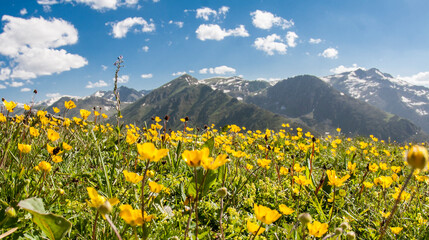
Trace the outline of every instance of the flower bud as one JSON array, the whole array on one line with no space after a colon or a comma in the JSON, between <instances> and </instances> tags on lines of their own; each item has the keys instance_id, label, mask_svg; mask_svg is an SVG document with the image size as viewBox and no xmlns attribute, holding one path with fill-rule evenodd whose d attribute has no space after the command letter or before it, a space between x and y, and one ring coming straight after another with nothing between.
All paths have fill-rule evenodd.
<instances>
[{"instance_id":1,"label":"flower bud","mask_svg":"<svg viewBox=\"0 0 429 240\"><path fill-rule=\"evenodd\" d=\"M227 194L228 193L227 188L223 187L221 188L219 188L216 193L217 193L218 196L222 198L224 198Z\"/></svg>"},{"instance_id":2,"label":"flower bud","mask_svg":"<svg viewBox=\"0 0 429 240\"><path fill-rule=\"evenodd\" d=\"M308 213L301 213L298 217L298 219L302 224L307 225L305 224L310 223L312 222L312 218L310 214Z\"/></svg>"},{"instance_id":3,"label":"flower bud","mask_svg":"<svg viewBox=\"0 0 429 240\"><path fill-rule=\"evenodd\" d=\"M349 226L348 222L343 222L340 224L340 228L343 228L341 229L345 230L349 228Z\"/></svg>"},{"instance_id":4,"label":"flower bud","mask_svg":"<svg viewBox=\"0 0 429 240\"><path fill-rule=\"evenodd\" d=\"M426 169L428 162L428 153L427 149L421 146L415 145L408 150L408 151L406 156L408 164L412 167L414 168L421 169Z\"/></svg>"},{"instance_id":5,"label":"flower bud","mask_svg":"<svg viewBox=\"0 0 429 240\"><path fill-rule=\"evenodd\" d=\"M113 208L109 201L106 200L98 209L98 210L102 215L109 214L112 210Z\"/></svg>"},{"instance_id":6,"label":"flower bud","mask_svg":"<svg viewBox=\"0 0 429 240\"><path fill-rule=\"evenodd\" d=\"M58 189L57 192L57 194L62 195L64 195L65 191L62 189Z\"/></svg>"},{"instance_id":7,"label":"flower bud","mask_svg":"<svg viewBox=\"0 0 429 240\"><path fill-rule=\"evenodd\" d=\"M352 240L356 239L356 236L354 232L352 230L350 233L349 231L346 235L346 237L348 240Z\"/></svg>"},{"instance_id":8,"label":"flower bud","mask_svg":"<svg viewBox=\"0 0 429 240\"><path fill-rule=\"evenodd\" d=\"M6 207L5 213L6 211L6 216L9 217L14 218L12 217L16 217L17 214L14 208L12 207L8 207L7 209Z\"/></svg>"},{"instance_id":9,"label":"flower bud","mask_svg":"<svg viewBox=\"0 0 429 240\"><path fill-rule=\"evenodd\" d=\"M153 178L155 176L155 172L152 170L147 171L147 174L146 174L149 178Z\"/></svg>"},{"instance_id":10,"label":"flower bud","mask_svg":"<svg viewBox=\"0 0 429 240\"><path fill-rule=\"evenodd\" d=\"M343 232L343 230L340 226L339 228L335 228L335 234L337 235L341 235Z\"/></svg>"}]
</instances>

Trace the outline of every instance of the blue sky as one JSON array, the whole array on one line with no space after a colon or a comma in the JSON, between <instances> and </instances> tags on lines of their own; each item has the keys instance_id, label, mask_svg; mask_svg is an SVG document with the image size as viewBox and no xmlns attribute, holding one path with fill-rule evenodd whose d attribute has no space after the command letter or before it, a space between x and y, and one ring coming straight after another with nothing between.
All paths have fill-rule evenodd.
<instances>
[{"instance_id":1,"label":"blue sky","mask_svg":"<svg viewBox=\"0 0 429 240\"><path fill-rule=\"evenodd\" d=\"M324 76L359 67L376 68L416 84L429 86L429 67L427 59L429 55L429 0L380 0L338 1L282 0L219 0L215 1L169 0L1 0L0 59L0 95L8 100L27 102L31 101L33 88L38 90L36 101L59 95L86 96L98 90L109 90L113 88L114 62L118 56L123 55L125 67L120 71L121 84L138 90L156 88L185 72L201 79L217 76L241 76L247 80L266 79L281 79L301 74Z\"/></svg>"}]
</instances>

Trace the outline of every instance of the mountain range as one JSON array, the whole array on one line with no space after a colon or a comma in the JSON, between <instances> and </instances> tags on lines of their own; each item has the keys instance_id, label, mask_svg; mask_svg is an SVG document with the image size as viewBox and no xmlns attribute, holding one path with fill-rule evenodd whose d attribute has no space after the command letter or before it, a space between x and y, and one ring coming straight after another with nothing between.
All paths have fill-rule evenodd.
<instances>
[{"instance_id":1,"label":"mountain range","mask_svg":"<svg viewBox=\"0 0 429 240\"><path fill-rule=\"evenodd\" d=\"M189 116L189 126L201 128L205 125L215 124L218 128L228 124L234 124L251 129L279 129L283 123L291 123L294 128L299 127L318 135L334 132L336 128L341 128L343 133L352 136L360 135L365 136L372 134L380 139L401 141L420 141L429 139L425 132L429 132L428 114L429 110L429 89L406 83L376 69L357 69L357 70L319 78L319 77L307 75L297 76L279 81L251 81L238 77L219 77L200 80L186 74L154 90L139 91L123 86L119 87L123 120L127 123L143 124L155 116L163 117L169 115L168 128L179 129L184 126L180 119ZM79 115L79 109L97 109L110 116L114 114L116 102L112 91L99 91L89 96L79 98L67 96L39 103L39 108L44 108L51 112L53 107L64 108L64 100L73 99L78 107L69 112L69 116Z\"/></svg>"}]
</instances>

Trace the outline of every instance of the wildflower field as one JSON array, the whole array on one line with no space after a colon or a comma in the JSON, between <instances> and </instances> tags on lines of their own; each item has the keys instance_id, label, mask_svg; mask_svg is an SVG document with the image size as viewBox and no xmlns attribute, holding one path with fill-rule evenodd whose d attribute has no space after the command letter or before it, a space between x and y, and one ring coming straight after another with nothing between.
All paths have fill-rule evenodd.
<instances>
[{"instance_id":1,"label":"wildflower field","mask_svg":"<svg viewBox=\"0 0 429 240\"><path fill-rule=\"evenodd\" d=\"M233 125L223 127L209 126L199 129L192 125L192 119L183 119L183 130L168 131L168 116L155 118L145 126L123 125L118 117L118 124L108 124L103 114L96 111L81 110L81 117L67 118L67 110L74 107L73 101L66 102L62 118L50 117L44 110L32 115L29 105L23 115L12 117L14 102L4 101L5 108L0 118L0 239L221 239L428 239L428 177L423 170L427 164L427 152L425 143L388 143L372 136L352 138L345 137L339 129L333 134L320 137L285 124L280 131L266 130L252 131Z\"/></svg>"}]
</instances>

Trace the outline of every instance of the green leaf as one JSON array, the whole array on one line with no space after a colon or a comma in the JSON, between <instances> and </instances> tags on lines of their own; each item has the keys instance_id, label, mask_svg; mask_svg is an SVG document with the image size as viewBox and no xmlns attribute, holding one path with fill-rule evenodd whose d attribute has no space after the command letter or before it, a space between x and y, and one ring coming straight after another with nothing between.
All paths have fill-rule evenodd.
<instances>
[{"instance_id":1,"label":"green leaf","mask_svg":"<svg viewBox=\"0 0 429 240\"><path fill-rule=\"evenodd\" d=\"M68 220L61 216L50 213L45 210L43 202L41 198L37 198L33 197L20 201L18 204L19 207L31 213L33 217L33 222L40 227L43 232L52 240L62 239L66 234L71 229L72 225Z\"/></svg>"},{"instance_id":2,"label":"green leaf","mask_svg":"<svg viewBox=\"0 0 429 240\"><path fill-rule=\"evenodd\" d=\"M209 139L203 144L202 149L206 147L209 149L210 153L214 154L213 153L214 143L214 137L212 137Z\"/></svg>"}]
</instances>

